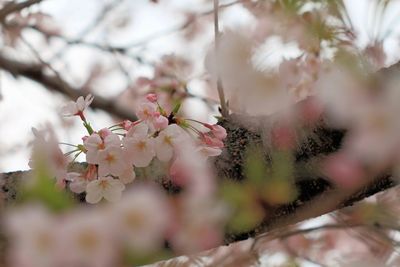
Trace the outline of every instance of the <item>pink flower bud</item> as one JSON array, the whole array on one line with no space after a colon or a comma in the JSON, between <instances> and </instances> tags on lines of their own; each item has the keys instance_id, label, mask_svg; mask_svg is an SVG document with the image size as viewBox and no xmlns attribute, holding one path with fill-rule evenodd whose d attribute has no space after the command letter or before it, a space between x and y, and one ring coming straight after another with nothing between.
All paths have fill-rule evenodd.
<instances>
[{"instance_id":1,"label":"pink flower bud","mask_svg":"<svg viewBox=\"0 0 400 267\"><path fill-rule=\"evenodd\" d=\"M211 130L212 135L213 135L218 139L222 141L223 140L227 137L227 134L226 129L221 126L216 124L212 125L208 124L204 124L204 126Z\"/></svg>"},{"instance_id":2,"label":"pink flower bud","mask_svg":"<svg viewBox=\"0 0 400 267\"><path fill-rule=\"evenodd\" d=\"M286 150L294 149L295 145L296 138L294 130L287 126L281 126L274 128L272 131L272 140L273 144L279 149Z\"/></svg>"},{"instance_id":3,"label":"pink flower bud","mask_svg":"<svg viewBox=\"0 0 400 267\"><path fill-rule=\"evenodd\" d=\"M153 93L148 94L146 95L146 99L150 102L154 103L157 102L157 95Z\"/></svg>"},{"instance_id":4,"label":"pink flower bud","mask_svg":"<svg viewBox=\"0 0 400 267\"><path fill-rule=\"evenodd\" d=\"M324 173L338 186L345 188L351 189L356 187L362 184L363 178L365 177L365 173L360 163L355 160L350 158L346 155L344 153L340 153L332 156L328 158L323 166Z\"/></svg>"},{"instance_id":5,"label":"pink flower bud","mask_svg":"<svg viewBox=\"0 0 400 267\"><path fill-rule=\"evenodd\" d=\"M187 176L187 171L185 168L183 163L178 159L176 159L172 164L170 168L169 173L171 177L171 181L175 184L181 186L185 186L188 182L188 178L187 180L188 174Z\"/></svg>"},{"instance_id":6,"label":"pink flower bud","mask_svg":"<svg viewBox=\"0 0 400 267\"><path fill-rule=\"evenodd\" d=\"M81 138L83 142L87 142L85 141L90 137L86 135L87 136L84 136Z\"/></svg>"},{"instance_id":7,"label":"pink flower bud","mask_svg":"<svg viewBox=\"0 0 400 267\"><path fill-rule=\"evenodd\" d=\"M128 120L124 120L120 125L127 131L129 131L134 125L134 123L132 121Z\"/></svg>"},{"instance_id":8,"label":"pink flower bud","mask_svg":"<svg viewBox=\"0 0 400 267\"><path fill-rule=\"evenodd\" d=\"M311 125L317 123L321 116L324 110L323 109L322 103L314 97L308 97L307 99L303 101L298 104L299 109L298 112L300 116L300 119L306 124Z\"/></svg>"},{"instance_id":9,"label":"pink flower bud","mask_svg":"<svg viewBox=\"0 0 400 267\"><path fill-rule=\"evenodd\" d=\"M218 138L214 138L207 134L202 134L201 137L202 142L206 145L208 146L220 148L224 147L224 143L219 139Z\"/></svg>"}]
</instances>

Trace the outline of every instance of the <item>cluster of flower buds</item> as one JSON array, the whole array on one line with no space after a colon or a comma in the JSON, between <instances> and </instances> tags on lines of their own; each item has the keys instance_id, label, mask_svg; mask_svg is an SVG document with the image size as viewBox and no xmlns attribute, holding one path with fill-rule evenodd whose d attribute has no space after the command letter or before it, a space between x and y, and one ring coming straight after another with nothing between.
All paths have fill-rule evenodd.
<instances>
[{"instance_id":1,"label":"cluster of flower buds","mask_svg":"<svg viewBox=\"0 0 400 267\"><path fill-rule=\"evenodd\" d=\"M169 114L159 105L156 94L148 94L138 108L137 113L138 121L124 121L107 128L94 131L84 115L84 111L94 99L90 95L85 98L81 97L75 102L69 103L63 110L65 116L79 116L89 135L82 137L83 144L78 144L72 153L76 153L75 158L81 153L85 153L88 166L85 172L81 173L72 172L67 174L65 179L71 190L76 193L86 192L86 201L90 203L97 203L103 198L112 202L117 201L121 196L126 184L131 183L135 178L135 167L148 167L154 159L168 163L173 166L181 151L187 149L193 149L203 158L219 155L224 145L223 141L227 135L225 129L218 125L212 125L194 120L186 119L177 116L180 105L176 106Z\"/></svg>"}]
</instances>

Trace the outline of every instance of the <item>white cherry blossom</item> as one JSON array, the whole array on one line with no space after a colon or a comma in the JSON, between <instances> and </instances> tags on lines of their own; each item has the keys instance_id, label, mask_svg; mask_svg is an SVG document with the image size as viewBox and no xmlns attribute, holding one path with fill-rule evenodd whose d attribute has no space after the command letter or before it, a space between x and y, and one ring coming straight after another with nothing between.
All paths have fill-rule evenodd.
<instances>
[{"instance_id":1,"label":"white cherry blossom","mask_svg":"<svg viewBox=\"0 0 400 267\"><path fill-rule=\"evenodd\" d=\"M98 133L94 133L91 135L85 140L84 145L87 150L86 157L87 162L90 164L98 164L99 162L99 152L104 149L112 146L119 147L121 146L121 142L117 134L111 133L106 136L105 135L104 141Z\"/></svg>"},{"instance_id":2,"label":"white cherry blossom","mask_svg":"<svg viewBox=\"0 0 400 267\"><path fill-rule=\"evenodd\" d=\"M99 151L105 147L103 141L98 133L94 133L88 137L84 142L84 145L87 150L86 157L86 161L90 164L97 164L98 162L97 156Z\"/></svg>"},{"instance_id":3,"label":"white cherry blossom","mask_svg":"<svg viewBox=\"0 0 400 267\"><path fill-rule=\"evenodd\" d=\"M129 183L133 182L136 177L136 175L132 167L130 166L125 170L118 176L120 181L125 184L129 184Z\"/></svg>"},{"instance_id":4,"label":"white cherry blossom","mask_svg":"<svg viewBox=\"0 0 400 267\"><path fill-rule=\"evenodd\" d=\"M138 118L145 121L150 120L152 120L154 115L157 111L157 105L153 103L147 101L145 102L140 104L136 115L137 115Z\"/></svg>"},{"instance_id":5,"label":"white cherry blossom","mask_svg":"<svg viewBox=\"0 0 400 267\"><path fill-rule=\"evenodd\" d=\"M80 173L74 172L72 172L67 174L66 180L71 182L69 185L70 190L75 193L79 194L85 192L86 188L87 185L89 181Z\"/></svg>"},{"instance_id":6,"label":"white cherry blossom","mask_svg":"<svg viewBox=\"0 0 400 267\"><path fill-rule=\"evenodd\" d=\"M67 105L63 107L62 112L63 115L66 116L73 116L82 114L82 113L92 102L94 98L91 94L88 94L84 99L82 95L78 98L76 102L72 101L70 101Z\"/></svg>"},{"instance_id":7,"label":"white cherry blossom","mask_svg":"<svg viewBox=\"0 0 400 267\"><path fill-rule=\"evenodd\" d=\"M145 167L149 165L155 155L154 142L153 138L149 138L147 135L148 130L148 126L142 123L134 127L128 132L126 137L122 140L125 150L125 154L127 158L127 161L131 163L137 167Z\"/></svg>"},{"instance_id":8,"label":"white cherry blossom","mask_svg":"<svg viewBox=\"0 0 400 267\"><path fill-rule=\"evenodd\" d=\"M168 224L170 213L170 207L166 204L168 201L163 194L163 193L155 188L142 186L137 186L127 193L120 202L117 203L113 209L115 227L120 230L119 238L131 248L137 251L154 251L162 247Z\"/></svg>"},{"instance_id":9,"label":"white cherry blossom","mask_svg":"<svg viewBox=\"0 0 400 267\"><path fill-rule=\"evenodd\" d=\"M86 190L86 201L89 203L94 204L98 202L103 198L111 202L117 202L121 197L122 192L125 188L124 184L120 181L118 179L114 179L110 177L100 177L99 179L92 181L87 185Z\"/></svg>"},{"instance_id":10,"label":"white cherry blossom","mask_svg":"<svg viewBox=\"0 0 400 267\"><path fill-rule=\"evenodd\" d=\"M56 223L52 216L44 207L35 205L29 205L11 210L10 210L4 218L4 228L6 229L5 233L11 237L8 247L11 252L8 259L8 266L36 266L51 267L56 266L56 256L55 254L57 246L56 230Z\"/></svg>"},{"instance_id":11,"label":"white cherry blossom","mask_svg":"<svg viewBox=\"0 0 400 267\"><path fill-rule=\"evenodd\" d=\"M97 167L94 165L89 165L87 169L84 173L71 172L66 174L66 180L70 182L69 186L71 191L78 194L83 193L86 189L87 184L91 181L95 179L97 174Z\"/></svg>"},{"instance_id":12,"label":"white cherry blossom","mask_svg":"<svg viewBox=\"0 0 400 267\"><path fill-rule=\"evenodd\" d=\"M131 129L127 132L126 137L139 137L147 136L148 134L149 129L148 125L144 123L140 123L130 128Z\"/></svg>"},{"instance_id":13,"label":"white cherry blossom","mask_svg":"<svg viewBox=\"0 0 400 267\"><path fill-rule=\"evenodd\" d=\"M105 213L94 210L81 209L69 215L66 220L63 221L59 227L59 235L58 239L62 240L58 256L59 264L54 266L75 266L100 267L117 266L117 248L111 244L113 244L113 230L110 226Z\"/></svg>"},{"instance_id":14,"label":"white cherry blossom","mask_svg":"<svg viewBox=\"0 0 400 267\"><path fill-rule=\"evenodd\" d=\"M114 146L110 146L103 149L105 150L100 150L98 153L98 172L100 176L104 176L110 174L118 176L120 174L127 168L127 164L124 157L122 148L120 147Z\"/></svg>"},{"instance_id":15,"label":"white cherry blossom","mask_svg":"<svg viewBox=\"0 0 400 267\"><path fill-rule=\"evenodd\" d=\"M170 124L165 130L161 131L159 135L155 140L156 154L158 159L165 162L170 160L173 156L174 150L174 145L175 143L182 134L183 130L179 126L175 124Z\"/></svg>"}]
</instances>

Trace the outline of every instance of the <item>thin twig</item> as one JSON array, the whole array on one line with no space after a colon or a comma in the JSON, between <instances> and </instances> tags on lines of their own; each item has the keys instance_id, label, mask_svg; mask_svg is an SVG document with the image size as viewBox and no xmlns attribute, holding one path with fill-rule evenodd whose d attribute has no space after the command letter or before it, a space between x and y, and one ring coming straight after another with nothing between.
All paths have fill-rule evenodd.
<instances>
[{"instance_id":1,"label":"thin twig","mask_svg":"<svg viewBox=\"0 0 400 267\"><path fill-rule=\"evenodd\" d=\"M228 110L226 104L225 97L224 93L218 64L219 54L220 35L219 28L219 0L214 0L214 24L215 46L215 63L217 71L217 88L220 101L221 109L221 115L225 117L229 115Z\"/></svg>"},{"instance_id":2,"label":"thin twig","mask_svg":"<svg viewBox=\"0 0 400 267\"><path fill-rule=\"evenodd\" d=\"M44 64L26 63L20 62L7 57L2 53L0 53L0 68L8 72L16 77L24 77L34 81L53 91L61 93L75 101L82 93L81 88L76 88L69 84L65 81L54 76L46 73ZM128 119L133 121L137 120L137 118L132 111L126 109L118 105L115 99L106 99L96 94L94 100L90 106L95 109L100 109L105 111L112 115L113 115L122 119Z\"/></svg>"},{"instance_id":3,"label":"thin twig","mask_svg":"<svg viewBox=\"0 0 400 267\"><path fill-rule=\"evenodd\" d=\"M75 42L79 40L82 40L99 25L100 25L103 20L116 8L126 0L115 0L117 1L112 1L108 4L104 6L100 12L94 20L78 34L78 36L75 40ZM59 50L53 57L53 58L48 61L51 62L55 59L60 58L69 48L69 46L65 46Z\"/></svg>"}]
</instances>

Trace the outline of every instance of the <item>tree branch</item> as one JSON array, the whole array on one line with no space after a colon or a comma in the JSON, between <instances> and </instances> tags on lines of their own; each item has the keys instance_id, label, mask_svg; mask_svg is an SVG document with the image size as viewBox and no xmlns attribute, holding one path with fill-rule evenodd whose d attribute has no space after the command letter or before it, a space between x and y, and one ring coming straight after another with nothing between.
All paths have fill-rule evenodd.
<instances>
[{"instance_id":1,"label":"tree branch","mask_svg":"<svg viewBox=\"0 0 400 267\"><path fill-rule=\"evenodd\" d=\"M46 74L44 66L42 64L26 63L11 59L0 53L0 68L10 73L15 77L22 77L30 79L42 85L51 90L62 94L75 101L81 94L81 90L70 85L59 77L52 75ZM95 109L100 109L109 113L110 114L122 119L136 120L137 118L131 111L118 106L114 99L108 100L96 94L91 107Z\"/></svg>"}]
</instances>

